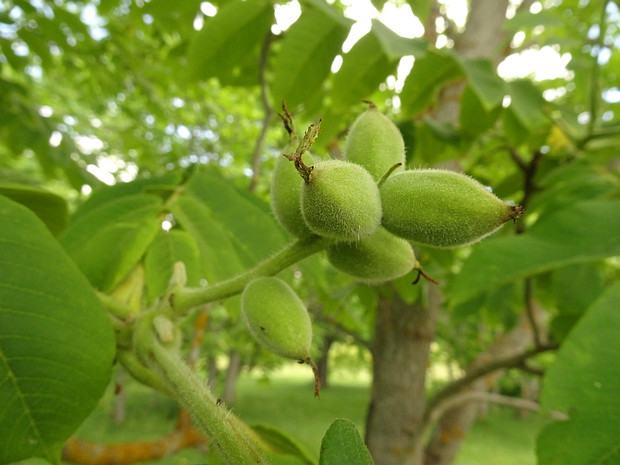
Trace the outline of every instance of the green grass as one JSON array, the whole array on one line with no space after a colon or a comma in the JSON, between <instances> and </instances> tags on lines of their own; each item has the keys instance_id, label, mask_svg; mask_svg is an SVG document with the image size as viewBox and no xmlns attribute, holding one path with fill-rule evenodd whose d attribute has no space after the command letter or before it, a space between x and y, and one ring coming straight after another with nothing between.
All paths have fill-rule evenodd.
<instances>
[{"instance_id":1,"label":"green grass","mask_svg":"<svg viewBox=\"0 0 620 465\"><path fill-rule=\"evenodd\" d=\"M239 381L237 389L237 399L231 407L232 411L249 424L266 424L280 429L295 438L312 457L318 459L321 439L332 421L337 418L347 418L355 422L362 435L369 396L369 386L368 377L356 377L346 373L335 373L329 388L322 391L319 399L314 398L314 389L312 375L308 367L293 365L291 369L265 377L243 375ZM491 462L495 465L535 465L534 445L536 435L542 422L534 416L519 420L511 409L495 407L490 409L488 416L483 420L478 421L464 442L455 465L485 465ZM173 430L176 419L177 408L171 401L131 382L127 391L127 419L121 426L111 423L112 393L108 393L97 410L93 413L80 429L79 436L89 440L101 442L121 442L156 438ZM186 450L176 455L150 464L165 465L194 465L207 463L202 452L195 450ZM297 461L283 460L281 464L299 464Z\"/></svg>"},{"instance_id":2,"label":"green grass","mask_svg":"<svg viewBox=\"0 0 620 465\"><path fill-rule=\"evenodd\" d=\"M487 418L478 420L468 435L462 446L454 465L487 465L491 463L495 465L536 465L535 449L536 437L544 422L534 414L522 419L517 418L514 410L506 407L492 407Z\"/></svg>"},{"instance_id":3,"label":"green grass","mask_svg":"<svg viewBox=\"0 0 620 465\"><path fill-rule=\"evenodd\" d=\"M320 398L315 398L312 374L306 365L265 380L260 378L242 378L238 386L238 396L232 410L249 424L262 423L276 427L286 432L294 437L307 448L311 455L317 458L321 440L332 421L337 418L347 418L352 420L362 432L369 396L368 383L360 380L351 380L347 383L335 381L328 388L321 391Z\"/></svg>"}]
</instances>

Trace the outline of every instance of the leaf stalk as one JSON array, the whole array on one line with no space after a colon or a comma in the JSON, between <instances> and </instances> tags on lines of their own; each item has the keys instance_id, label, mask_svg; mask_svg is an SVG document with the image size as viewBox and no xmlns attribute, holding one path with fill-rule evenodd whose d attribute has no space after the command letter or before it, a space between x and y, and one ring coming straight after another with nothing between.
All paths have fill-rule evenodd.
<instances>
[{"instance_id":1,"label":"leaf stalk","mask_svg":"<svg viewBox=\"0 0 620 465\"><path fill-rule=\"evenodd\" d=\"M232 278L202 288L182 288L170 295L169 302L174 313L183 314L195 307L227 298L239 294L252 279L261 276L272 276L303 259L326 248L333 241L317 236L313 236L306 239L300 239L289 244L275 254L259 263L254 267Z\"/></svg>"}]
</instances>

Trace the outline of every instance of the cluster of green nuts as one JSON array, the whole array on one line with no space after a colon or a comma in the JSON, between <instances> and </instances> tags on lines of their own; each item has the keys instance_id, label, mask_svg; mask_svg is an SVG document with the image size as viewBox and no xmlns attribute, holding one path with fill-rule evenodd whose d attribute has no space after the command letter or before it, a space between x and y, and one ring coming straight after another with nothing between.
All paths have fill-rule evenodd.
<instances>
[{"instance_id":1,"label":"cluster of green nuts","mask_svg":"<svg viewBox=\"0 0 620 465\"><path fill-rule=\"evenodd\" d=\"M394 123L369 102L369 108L354 121L345 142L343 159L313 162L309 156L304 160L299 152L278 159L272 182L272 207L276 218L284 228L300 239L314 234L334 240L327 252L330 262L337 268L363 281L371 283L388 281L408 272L415 264L411 243L443 248L463 246L477 241L497 230L506 222L519 216L520 208L502 201L477 181L461 173L438 169L405 169L405 147L401 133Z\"/></svg>"},{"instance_id":2,"label":"cluster of green nuts","mask_svg":"<svg viewBox=\"0 0 620 465\"><path fill-rule=\"evenodd\" d=\"M500 228L507 221L516 219L522 212L519 206L502 201L476 180L464 174L440 169L406 169L405 146L401 133L395 124L369 101L369 108L356 119L346 137L343 159L316 160L307 152L318 132L318 127L311 126L294 153L283 156L277 161L272 179L271 205L276 219L285 230L301 239L320 236L330 241L327 250L328 261L337 269L364 283L375 284L393 280L418 267L412 244L443 248L458 247L476 242ZM284 282L270 277L249 284L243 294L244 315L250 330L257 340L276 353L307 362L312 329L304 305Z\"/></svg>"}]
</instances>

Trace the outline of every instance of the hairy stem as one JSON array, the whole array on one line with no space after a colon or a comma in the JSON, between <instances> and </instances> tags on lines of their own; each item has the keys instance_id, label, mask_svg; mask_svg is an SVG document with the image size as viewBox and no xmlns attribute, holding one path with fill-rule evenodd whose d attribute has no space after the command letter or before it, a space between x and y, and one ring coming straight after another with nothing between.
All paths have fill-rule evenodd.
<instances>
[{"instance_id":1,"label":"hairy stem","mask_svg":"<svg viewBox=\"0 0 620 465\"><path fill-rule=\"evenodd\" d=\"M142 364L133 351L129 350L119 349L117 352L117 357L118 361L132 377L142 383L155 389L160 392L172 397L173 393L165 382L151 370Z\"/></svg>"},{"instance_id":2,"label":"hairy stem","mask_svg":"<svg viewBox=\"0 0 620 465\"><path fill-rule=\"evenodd\" d=\"M158 374L166 385L168 390L181 406L191 413L198 428L204 432L221 453L226 464L233 465L268 464L251 434L249 428L217 401L211 392L207 389L205 384L197 375L184 361L179 351L170 344L163 344L155 333L152 318L145 318L136 329L136 348L141 359L153 372Z\"/></svg>"},{"instance_id":3,"label":"hairy stem","mask_svg":"<svg viewBox=\"0 0 620 465\"><path fill-rule=\"evenodd\" d=\"M100 291L96 291L98 298L109 313L117 318L124 319L136 313L136 310L132 308L127 304L118 300L111 296Z\"/></svg>"},{"instance_id":4,"label":"hairy stem","mask_svg":"<svg viewBox=\"0 0 620 465\"><path fill-rule=\"evenodd\" d=\"M183 314L193 307L220 300L233 296L241 292L249 281L256 277L274 275L301 260L324 249L331 241L317 236L313 236L307 239L300 239L286 246L280 251L243 273L224 281L201 288L182 288L170 296L170 303L174 312Z\"/></svg>"}]
</instances>

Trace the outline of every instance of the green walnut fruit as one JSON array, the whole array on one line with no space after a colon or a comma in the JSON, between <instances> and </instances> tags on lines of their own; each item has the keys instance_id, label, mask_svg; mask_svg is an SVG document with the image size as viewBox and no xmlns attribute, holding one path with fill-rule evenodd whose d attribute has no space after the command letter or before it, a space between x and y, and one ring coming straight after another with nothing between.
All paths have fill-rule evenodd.
<instances>
[{"instance_id":1,"label":"green walnut fruit","mask_svg":"<svg viewBox=\"0 0 620 465\"><path fill-rule=\"evenodd\" d=\"M409 242L392 234L385 229L381 227L374 234L355 242L338 242L327 247L327 256L330 263L337 269L354 277L359 281L369 284L377 284L393 280L404 275L413 269L416 262L415 254Z\"/></svg>"},{"instance_id":2,"label":"green walnut fruit","mask_svg":"<svg viewBox=\"0 0 620 465\"><path fill-rule=\"evenodd\" d=\"M306 308L302 301L286 282L276 277L260 277L252 280L245 287L241 297L241 315L248 329L254 338L263 346L270 351L281 356L309 363L310 358L309 354L312 340L312 328L310 319Z\"/></svg>"},{"instance_id":3,"label":"green walnut fruit","mask_svg":"<svg viewBox=\"0 0 620 465\"><path fill-rule=\"evenodd\" d=\"M315 164L308 179L302 186L300 199L302 215L310 230L319 235L337 240L354 241L370 235L376 231L380 224L381 216L381 201L379 191L374 179L366 169L359 165L341 160L327 160Z\"/></svg>"},{"instance_id":4,"label":"green walnut fruit","mask_svg":"<svg viewBox=\"0 0 620 465\"><path fill-rule=\"evenodd\" d=\"M390 176L380 188L383 210L382 224L385 228L397 236L426 245L443 248L462 246L476 242L500 228L507 221L516 219L522 212L521 207L507 204L494 195L484 186L469 176L452 171L433 169L407 171Z\"/></svg>"},{"instance_id":5,"label":"green walnut fruit","mask_svg":"<svg viewBox=\"0 0 620 465\"><path fill-rule=\"evenodd\" d=\"M402 134L394 123L371 103L369 109L360 115L351 126L344 145L344 156L346 160L359 164L366 168L376 180L380 180L391 168L398 164L405 165L405 148Z\"/></svg>"},{"instance_id":6,"label":"green walnut fruit","mask_svg":"<svg viewBox=\"0 0 620 465\"><path fill-rule=\"evenodd\" d=\"M303 181L293 162L284 156L280 156L276 161L271 184L271 207L275 217L279 224L287 231L293 235L300 238L308 237L313 234L304 221L301 213L300 204L300 192L302 187ZM306 153L303 157L304 161L311 165L314 161L312 155Z\"/></svg>"}]
</instances>

